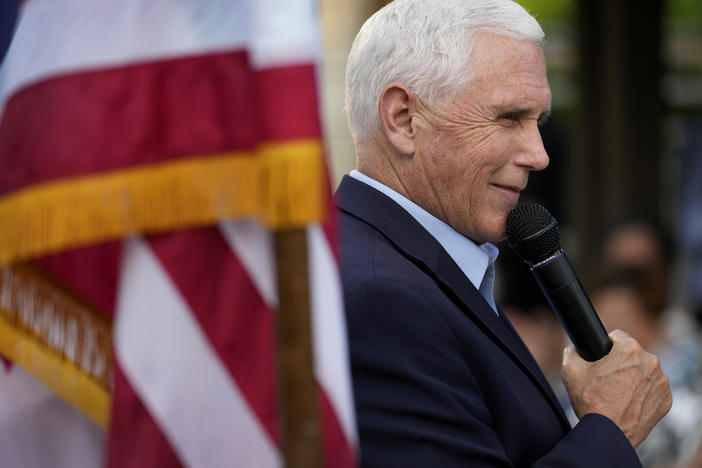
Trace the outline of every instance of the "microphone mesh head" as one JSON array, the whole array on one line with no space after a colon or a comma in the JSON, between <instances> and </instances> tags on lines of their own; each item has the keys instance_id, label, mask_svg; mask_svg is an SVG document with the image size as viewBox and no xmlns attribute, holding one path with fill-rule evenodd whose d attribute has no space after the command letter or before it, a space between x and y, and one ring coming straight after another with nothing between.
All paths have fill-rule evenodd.
<instances>
[{"instance_id":1,"label":"microphone mesh head","mask_svg":"<svg viewBox=\"0 0 702 468\"><path fill-rule=\"evenodd\" d=\"M517 206L508 216L506 230L509 244L523 260L530 264L536 264L555 254L560 248L560 232L556 221L547 209L537 204Z\"/></svg>"}]
</instances>

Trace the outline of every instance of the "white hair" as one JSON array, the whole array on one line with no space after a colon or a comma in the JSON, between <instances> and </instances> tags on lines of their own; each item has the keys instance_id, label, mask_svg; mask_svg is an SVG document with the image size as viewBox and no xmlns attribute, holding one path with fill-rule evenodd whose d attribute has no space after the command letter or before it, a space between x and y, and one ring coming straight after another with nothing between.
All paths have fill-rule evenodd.
<instances>
[{"instance_id":1,"label":"white hair","mask_svg":"<svg viewBox=\"0 0 702 468\"><path fill-rule=\"evenodd\" d=\"M355 142L369 140L380 124L378 110L380 95L385 86L393 82L404 82L426 105L432 105L439 99L452 98L468 84L470 77L469 60L475 32L488 32L516 39L532 41L542 47L544 34L539 24L522 6L509 0L395 0L378 11L366 21L355 38L347 61L345 85L345 107L349 126Z\"/></svg>"}]
</instances>

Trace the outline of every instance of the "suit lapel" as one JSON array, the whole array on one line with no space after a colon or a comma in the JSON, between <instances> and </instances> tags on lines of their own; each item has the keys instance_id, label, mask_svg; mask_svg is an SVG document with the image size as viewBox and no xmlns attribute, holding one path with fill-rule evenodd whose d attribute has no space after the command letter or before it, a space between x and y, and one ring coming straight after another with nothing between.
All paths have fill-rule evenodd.
<instances>
[{"instance_id":1,"label":"suit lapel","mask_svg":"<svg viewBox=\"0 0 702 468\"><path fill-rule=\"evenodd\" d=\"M571 429L571 425L549 383L530 352L521 338L508 319L504 314L500 313L500 317L515 339L515 344L523 350L522 354L526 364L531 370L534 377L538 379L542 390L546 392L549 400L564 426L567 430Z\"/></svg>"},{"instance_id":2,"label":"suit lapel","mask_svg":"<svg viewBox=\"0 0 702 468\"><path fill-rule=\"evenodd\" d=\"M429 234L412 216L390 198L364 183L345 175L336 194L337 203L340 209L370 225L383 234L399 251L430 276L434 278L442 289L460 308L471 319L519 365L550 403L564 426L570 430L570 425L543 374L526 347L506 319L499 317L434 237Z\"/></svg>"}]
</instances>

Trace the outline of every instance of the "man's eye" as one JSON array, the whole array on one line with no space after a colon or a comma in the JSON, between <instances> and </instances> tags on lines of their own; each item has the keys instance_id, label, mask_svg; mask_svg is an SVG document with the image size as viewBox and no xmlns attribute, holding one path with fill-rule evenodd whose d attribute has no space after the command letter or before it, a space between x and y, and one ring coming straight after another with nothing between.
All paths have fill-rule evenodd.
<instances>
[{"instance_id":1,"label":"man's eye","mask_svg":"<svg viewBox=\"0 0 702 468\"><path fill-rule=\"evenodd\" d=\"M501 114L498 118L499 120L504 122L507 125L511 125L516 122L520 122L520 117L517 113L509 112L507 113Z\"/></svg>"}]
</instances>

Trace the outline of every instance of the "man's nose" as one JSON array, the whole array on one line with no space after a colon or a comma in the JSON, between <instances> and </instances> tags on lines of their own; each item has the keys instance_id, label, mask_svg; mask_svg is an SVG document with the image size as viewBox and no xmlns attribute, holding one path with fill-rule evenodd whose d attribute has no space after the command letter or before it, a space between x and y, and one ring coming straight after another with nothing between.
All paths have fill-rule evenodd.
<instances>
[{"instance_id":1,"label":"man's nose","mask_svg":"<svg viewBox=\"0 0 702 468\"><path fill-rule=\"evenodd\" d=\"M518 151L517 157L515 162L519 165L526 167L534 171L539 171L545 169L549 163L549 157L544 147L542 139L537 125L530 125L528 129L525 129L521 137L520 147Z\"/></svg>"}]
</instances>

